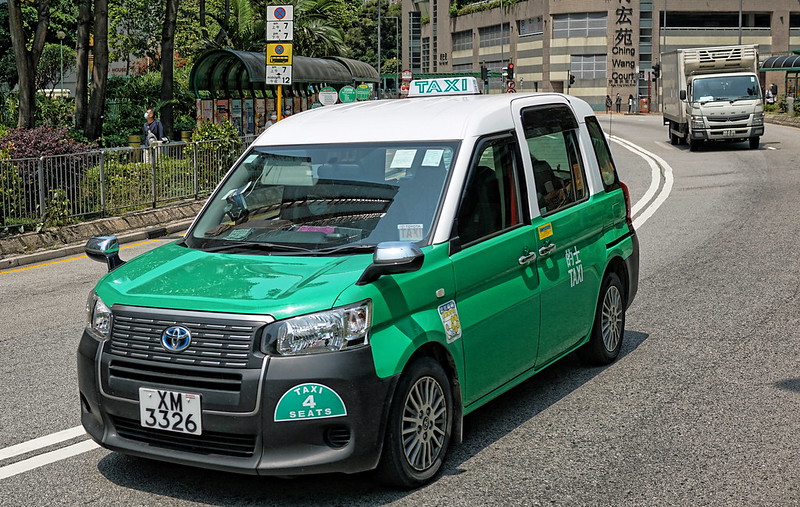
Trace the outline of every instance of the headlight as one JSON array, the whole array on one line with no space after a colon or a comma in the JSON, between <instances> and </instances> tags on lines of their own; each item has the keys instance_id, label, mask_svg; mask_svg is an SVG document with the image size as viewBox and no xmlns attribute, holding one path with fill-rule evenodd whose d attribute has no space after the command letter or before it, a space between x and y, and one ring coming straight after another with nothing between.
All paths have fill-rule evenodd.
<instances>
[{"instance_id":1,"label":"headlight","mask_svg":"<svg viewBox=\"0 0 800 507\"><path fill-rule=\"evenodd\" d=\"M371 302L368 301L357 305L349 306L275 322L266 327L262 335L261 351L265 353L277 353L283 355L299 355L332 352L367 344L369 331L371 324Z\"/></svg>"},{"instance_id":2,"label":"headlight","mask_svg":"<svg viewBox=\"0 0 800 507\"><path fill-rule=\"evenodd\" d=\"M691 116L691 125L693 129L701 129L705 128L705 126L702 117Z\"/></svg>"},{"instance_id":3,"label":"headlight","mask_svg":"<svg viewBox=\"0 0 800 507\"><path fill-rule=\"evenodd\" d=\"M87 328L94 332L97 337L103 339L108 339L110 335L112 324L112 315L111 311L105 303L93 292L91 292L87 301L86 311L87 313Z\"/></svg>"},{"instance_id":4,"label":"headlight","mask_svg":"<svg viewBox=\"0 0 800 507\"><path fill-rule=\"evenodd\" d=\"M765 113L761 112L759 113L755 113L754 115L753 122L753 126L762 126L764 123L764 114Z\"/></svg>"}]
</instances>

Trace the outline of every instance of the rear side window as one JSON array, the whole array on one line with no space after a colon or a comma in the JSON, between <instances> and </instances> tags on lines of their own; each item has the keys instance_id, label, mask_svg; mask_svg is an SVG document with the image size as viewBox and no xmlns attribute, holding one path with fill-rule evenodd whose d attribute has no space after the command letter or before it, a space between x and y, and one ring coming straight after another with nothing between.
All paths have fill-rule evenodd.
<instances>
[{"instance_id":1,"label":"rear side window","mask_svg":"<svg viewBox=\"0 0 800 507\"><path fill-rule=\"evenodd\" d=\"M540 213L544 215L560 210L585 199L587 195L586 180L577 140L578 125L570 109L563 104L525 109L522 113L522 121L531 158Z\"/></svg>"},{"instance_id":2,"label":"rear side window","mask_svg":"<svg viewBox=\"0 0 800 507\"><path fill-rule=\"evenodd\" d=\"M606 191L610 191L619 188L619 180L615 165L607 143L606 138L596 117L585 117L587 129L589 133L596 158L598 163L604 186Z\"/></svg>"}]
</instances>

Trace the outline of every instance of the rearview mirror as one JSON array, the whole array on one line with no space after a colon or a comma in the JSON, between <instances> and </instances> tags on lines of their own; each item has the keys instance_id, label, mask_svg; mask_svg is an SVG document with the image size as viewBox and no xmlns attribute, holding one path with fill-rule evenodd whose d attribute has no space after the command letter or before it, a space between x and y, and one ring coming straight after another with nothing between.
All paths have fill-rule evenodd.
<instances>
[{"instance_id":1,"label":"rearview mirror","mask_svg":"<svg viewBox=\"0 0 800 507\"><path fill-rule=\"evenodd\" d=\"M88 257L99 262L106 262L108 267L109 272L115 269L125 263L119 256L119 244L116 236L101 236L99 237L93 237L88 240L85 247L85 252Z\"/></svg>"},{"instance_id":2,"label":"rearview mirror","mask_svg":"<svg viewBox=\"0 0 800 507\"><path fill-rule=\"evenodd\" d=\"M381 242L377 246L373 256L373 263L367 267L355 285L365 285L377 280L383 275L403 273L416 271L421 268L424 260L424 254L416 244L405 242Z\"/></svg>"},{"instance_id":3,"label":"rearview mirror","mask_svg":"<svg viewBox=\"0 0 800 507\"><path fill-rule=\"evenodd\" d=\"M687 97L687 93L686 90L680 90L679 95L680 100L684 101Z\"/></svg>"}]
</instances>

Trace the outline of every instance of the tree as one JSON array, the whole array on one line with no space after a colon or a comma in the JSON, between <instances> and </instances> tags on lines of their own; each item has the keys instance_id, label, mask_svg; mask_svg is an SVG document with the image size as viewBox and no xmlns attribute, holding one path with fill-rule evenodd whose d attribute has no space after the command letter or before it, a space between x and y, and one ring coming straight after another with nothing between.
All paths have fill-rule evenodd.
<instances>
[{"instance_id":1,"label":"tree","mask_svg":"<svg viewBox=\"0 0 800 507\"><path fill-rule=\"evenodd\" d=\"M92 84L89 104L87 112L86 127L84 132L87 138L94 140L102 135L103 114L105 109L105 95L108 72L109 57L108 50L108 0L94 0L94 34Z\"/></svg>"},{"instance_id":2,"label":"tree","mask_svg":"<svg viewBox=\"0 0 800 507\"><path fill-rule=\"evenodd\" d=\"M165 104L161 111L161 119L165 129L165 135L172 138L173 132L173 112L172 101L174 97L174 49L175 33L177 20L178 0L166 0L165 17L162 34L161 45L161 66L162 78L160 94L161 101Z\"/></svg>"},{"instance_id":3,"label":"tree","mask_svg":"<svg viewBox=\"0 0 800 507\"><path fill-rule=\"evenodd\" d=\"M73 70L76 63L76 53L71 47L57 44L47 43L44 47L38 65L36 81L36 89L41 90L49 88L53 90L60 84L62 67L65 74Z\"/></svg>"},{"instance_id":4,"label":"tree","mask_svg":"<svg viewBox=\"0 0 800 507\"><path fill-rule=\"evenodd\" d=\"M33 128L35 120L35 106L36 78L37 68L44 45L50 18L50 0L38 0L34 5L36 12L36 22L33 37L29 47L30 36L25 28L22 10L19 0L8 0L10 35L16 61L19 87L19 103L18 128Z\"/></svg>"},{"instance_id":5,"label":"tree","mask_svg":"<svg viewBox=\"0 0 800 507\"><path fill-rule=\"evenodd\" d=\"M92 28L92 0L80 0L78 15L77 40L76 63L76 108L75 113L76 127L81 130L85 130L86 126L88 105L88 69L90 46L90 36Z\"/></svg>"}]
</instances>

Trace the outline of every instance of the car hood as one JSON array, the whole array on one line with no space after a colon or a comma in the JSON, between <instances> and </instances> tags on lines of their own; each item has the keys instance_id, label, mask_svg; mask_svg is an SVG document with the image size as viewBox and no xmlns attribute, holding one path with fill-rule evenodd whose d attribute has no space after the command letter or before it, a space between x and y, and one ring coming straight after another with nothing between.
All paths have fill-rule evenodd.
<instances>
[{"instance_id":1,"label":"car hood","mask_svg":"<svg viewBox=\"0 0 800 507\"><path fill-rule=\"evenodd\" d=\"M155 249L132 260L106 275L97 285L96 292L109 305L120 304L133 306L262 315L271 315L277 319L331 308L342 291L356 282L363 271L372 261L372 255L366 254L332 257L277 256L210 253L183 247L173 243Z\"/></svg>"}]
</instances>

